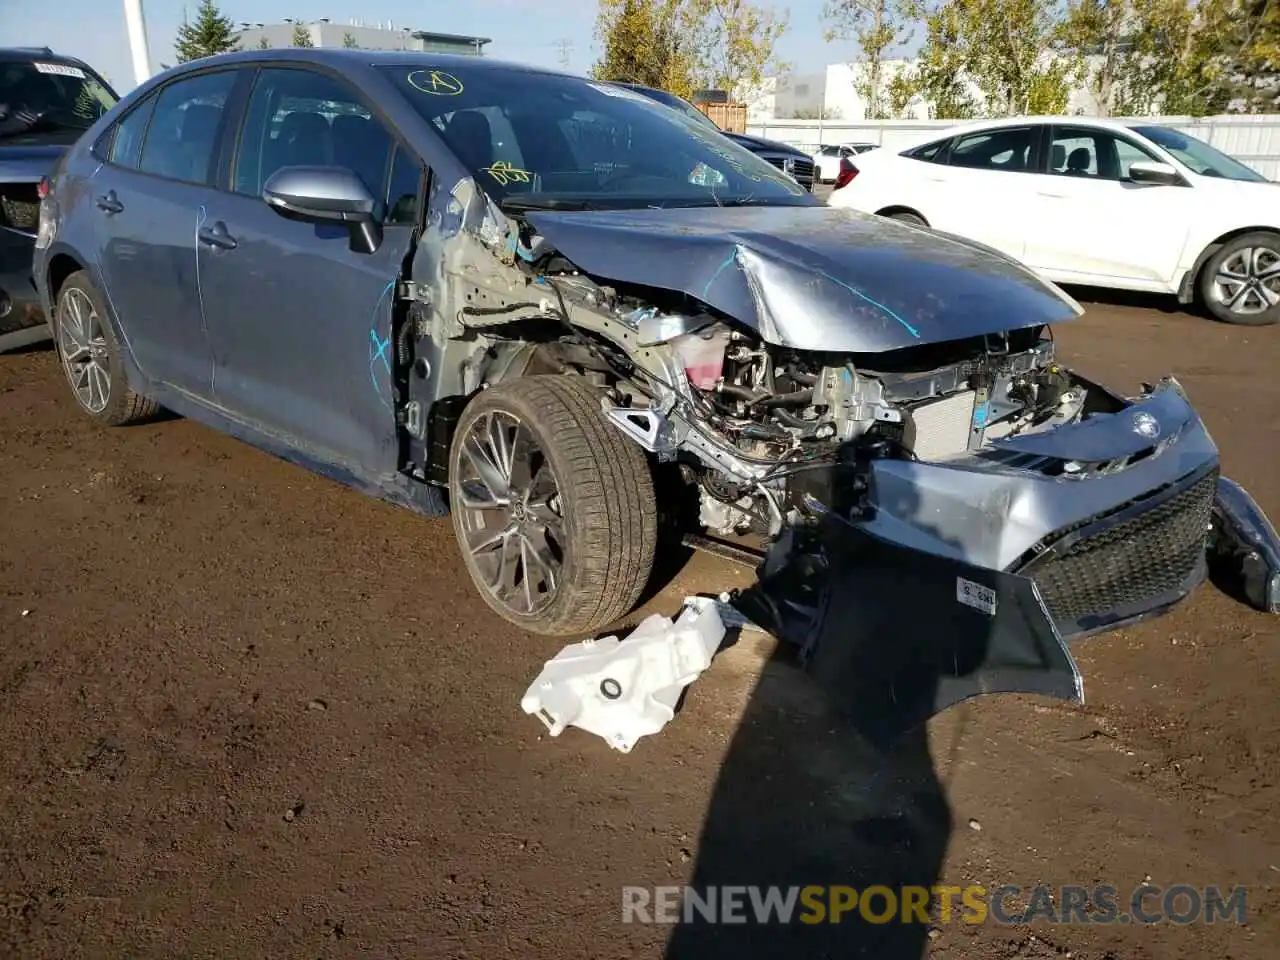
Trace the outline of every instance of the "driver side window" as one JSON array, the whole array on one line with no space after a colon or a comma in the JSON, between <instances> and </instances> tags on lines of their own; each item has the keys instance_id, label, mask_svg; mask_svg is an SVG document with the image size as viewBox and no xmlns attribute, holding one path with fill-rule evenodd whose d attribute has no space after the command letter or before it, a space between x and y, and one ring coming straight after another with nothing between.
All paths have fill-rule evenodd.
<instances>
[{"instance_id":1,"label":"driver side window","mask_svg":"<svg viewBox=\"0 0 1280 960\"><path fill-rule=\"evenodd\" d=\"M270 68L261 71L254 85L246 113L232 179L234 192L259 198L268 179L281 168L291 166L341 166L355 173L374 197L384 196L393 144L392 136L350 88L327 76L306 69Z\"/></svg>"}]
</instances>

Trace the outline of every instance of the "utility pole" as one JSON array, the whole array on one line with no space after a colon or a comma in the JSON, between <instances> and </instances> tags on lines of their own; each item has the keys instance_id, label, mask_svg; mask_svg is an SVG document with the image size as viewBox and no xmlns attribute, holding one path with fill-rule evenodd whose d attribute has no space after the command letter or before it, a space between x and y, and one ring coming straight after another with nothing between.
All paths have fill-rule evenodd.
<instances>
[{"instance_id":1,"label":"utility pole","mask_svg":"<svg viewBox=\"0 0 1280 960\"><path fill-rule=\"evenodd\" d=\"M559 63L562 69L568 70L570 66L573 43L571 39L563 38L554 42L552 45L558 48L558 57Z\"/></svg>"},{"instance_id":2,"label":"utility pole","mask_svg":"<svg viewBox=\"0 0 1280 960\"><path fill-rule=\"evenodd\" d=\"M150 78L151 72L146 31L142 5L142 0L124 0L125 15L136 83L140 85Z\"/></svg>"}]
</instances>

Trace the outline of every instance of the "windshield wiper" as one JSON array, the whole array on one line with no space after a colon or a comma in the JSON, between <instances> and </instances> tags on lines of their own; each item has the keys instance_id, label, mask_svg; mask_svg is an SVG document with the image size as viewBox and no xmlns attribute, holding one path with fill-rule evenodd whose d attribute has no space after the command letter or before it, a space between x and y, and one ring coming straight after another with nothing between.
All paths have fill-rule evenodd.
<instances>
[{"instance_id":1,"label":"windshield wiper","mask_svg":"<svg viewBox=\"0 0 1280 960\"><path fill-rule=\"evenodd\" d=\"M499 202L499 206L504 212L513 213L528 211L549 210L587 210L593 208L594 203L585 199L548 196L522 195L507 196Z\"/></svg>"}]
</instances>

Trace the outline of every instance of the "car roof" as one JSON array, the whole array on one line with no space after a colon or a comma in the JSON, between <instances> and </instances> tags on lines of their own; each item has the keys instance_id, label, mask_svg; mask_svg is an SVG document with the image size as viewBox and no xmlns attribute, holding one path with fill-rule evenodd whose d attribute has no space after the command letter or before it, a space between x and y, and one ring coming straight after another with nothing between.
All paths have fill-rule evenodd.
<instances>
[{"instance_id":1,"label":"car roof","mask_svg":"<svg viewBox=\"0 0 1280 960\"><path fill-rule=\"evenodd\" d=\"M390 67L456 69L470 73L515 71L553 76L571 77L585 82L584 78L567 72L516 62L463 54L450 54L414 51L384 51L338 48L301 48L285 47L232 52L188 62L172 68L170 75L192 69L204 69L215 63L249 63L263 61L277 62L289 61L358 67Z\"/></svg>"},{"instance_id":2,"label":"car roof","mask_svg":"<svg viewBox=\"0 0 1280 960\"><path fill-rule=\"evenodd\" d=\"M0 62L20 62L37 60L58 62L83 66L89 66L77 58L57 53L48 47L0 47Z\"/></svg>"},{"instance_id":3,"label":"car roof","mask_svg":"<svg viewBox=\"0 0 1280 960\"><path fill-rule=\"evenodd\" d=\"M949 138L959 134L1028 126L1065 125L1124 131L1149 123L1140 119L1120 119L1059 115L1039 115L1035 116L1018 116L1005 118L969 121L944 128L921 133L921 144Z\"/></svg>"}]
</instances>

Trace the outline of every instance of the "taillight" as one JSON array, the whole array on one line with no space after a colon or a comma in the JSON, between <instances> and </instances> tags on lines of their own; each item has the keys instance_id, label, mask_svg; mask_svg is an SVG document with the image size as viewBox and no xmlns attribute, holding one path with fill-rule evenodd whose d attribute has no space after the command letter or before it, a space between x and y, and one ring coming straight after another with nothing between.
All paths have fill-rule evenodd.
<instances>
[{"instance_id":1,"label":"taillight","mask_svg":"<svg viewBox=\"0 0 1280 960\"><path fill-rule=\"evenodd\" d=\"M42 200L49 196L50 188L48 177L43 177L37 185L37 195Z\"/></svg>"},{"instance_id":2,"label":"taillight","mask_svg":"<svg viewBox=\"0 0 1280 960\"><path fill-rule=\"evenodd\" d=\"M859 171L848 158L841 158L839 172L834 183L833 189L839 189L847 185L857 176Z\"/></svg>"}]
</instances>

